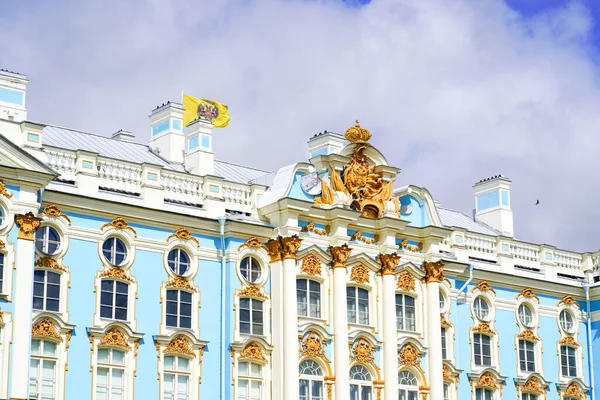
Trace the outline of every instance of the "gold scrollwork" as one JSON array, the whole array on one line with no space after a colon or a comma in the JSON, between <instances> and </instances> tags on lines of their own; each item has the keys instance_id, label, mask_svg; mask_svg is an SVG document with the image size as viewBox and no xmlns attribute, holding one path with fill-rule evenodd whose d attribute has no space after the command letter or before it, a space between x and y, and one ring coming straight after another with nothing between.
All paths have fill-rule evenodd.
<instances>
[{"instance_id":1,"label":"gold scrollwork","mask_svg":"<svg viewBox=\"0 0 600 400\"><path fill-rule=\"evenodd\" d=\"M194 292L198 292L198 291L197 287L193 285L193 283L186 279L182 277L175 277L171 279L165 284L165 287L169 288L170 287L174 288L181 289L189 290Z\"/></svg>"},{"instance_id":2,"label":"gold scrollwork","mask_svg":"<svg viewBox=\"0 0 600 400\"><path fill-rule=\"evenodd\" d=\"M352 249L348 247L347 243L340 246L334 247L329 245L328 250L329 254L332 255L331 268L337 268L341 267L346 268L346 262L350 255Z\"/></svg>"},{"instance_id":3,"label":"gold scrollwork","mask_svg":"<svg viewBox=\"0 0 600 400\"><path fill-rule=\"evenodd\" d=\"M473 331L476 332L494 335L498 333L493 329L491 328L489 324L485 323L481 323L479 324L473 328Z\"/></svg>"},{"instance_id":4,"label":"gold scrollwork","mask_svg":"<svg viewBox=\"0 0 600 400\"><path fill-rule=\"evenodd\" d=\"M579 386L574 382L573 382L568 385L568 386L564 393L563 398L569 397L576 398L580 399L584 397Z\"/></svg>"},{"instance_id":5,"label":"gold scrollwork","mask_svg":"<svg viewBox=\"0 0 600 400\"><path fill-rule=\"evenodd\" d=\"M411 292L415 291L415 277L409 272L407 271L403 271L398 277L397 288L402 290Z\"/></svg>"},{"instance_id":6,"label":"gold scrollwork","mask_svg":"<svg viewBox=\"0 0 600 400\"><path fill-rule=\"evenodd\" d=\"M3 180L0 180L0 195L2 195L8 198L12 198L13 196L13 194L9 192Z\"/></svg>"},{"instance_id":7,"label":"gold scrollwork","mask_svg":"<svg viewBox=\"0 0 600 400\"><path fill-rule=\"evenodd\" d=\"M423 250L423 242L419 242L416 246L409 245L408 240L404 239L406 240L402 240L399 246L400 249L405 249L411 252L418 252Z\"/></svg>"},{"instance_id":8,"label":"gold scrollwork","mask_svg":"<svg viewBox=\"0 0 600 400\"><path fill-rule=\"evenodd\" d=\"M536 299L539 304L540 300L538 296L529 288L524 288L520 293L516 295L516 299L517 299L522 296L528 298L532 298Z\"/></svg>"},{"instance_id":9,"label":"gold scrollwork","mask_svg":"<svg viewBox=\"0 0 600 400\"><path fill-rule=\"evenodd\" d=\"M323 343L322 339L314 332L310 331L308 335L303 339L300 353L301 357L309 357L318 358L322 360L326 365L330 365L330 361L327 357L324 350Z\"/></svg>"},{"instance_id":10,"label":"gold scrollwork","mask_svg":"<svg viewBox=\"0 0 600 400\"><path fill-rule=\"evenodd\" d=\"M122 347L128 349L132 349L128 342L124 333L120 329L116 328L110 328L106 333L100 341L99 345L113 346Z\"/></svg>"},{"instance_id":11,"label":"gold scrollwork","mask_svg":"<svg viewBox=\"0 0 600 400\"><path fill-rule=\"evenodd\" d=\"M421 370L421 354L413 344L409 343L402 347L402 348L399 352L399 358L398 362L400 366L405 365L403 366L408 366L416 368Z\"/></svg>"},{"instance_id":12,"label":"gold scrollwork","mask_svg":"<svg viewBox=\"0 0 600 400\"><path fill-rule=\"evenodd\" d=\"M576 341L572 336L566 336L561 339L560 339L558 343L562 345L567 345L576 347L580 347L582 345Z\"/></svg>"},{"instance_id":13,"label":"gold scrollwork","mask_svg":"<svg viewBox=\"0 0 600 400\"><path fill-rule=\"evenodd\" d=\"M369 130L360 126L359 120L355 120L355 125L347 129L345 133L345 137L349 142L354 143L365 143L369 141L372 136Z\"/></svg>"},{"instance_id":14,"label":"gold scrollwork","mask_svg":"<svg viewBox=\"0 0 600 400\"><path fill-rule=\"evenodd\" d=\"M238 294L240 296L246 296L265 299L268 299L268 296L264 293L263 293L261 289L255 286L247 286L241 290Z\"/></svg>"},{"instance_id":15,"label":"gold scrollwork","mask_svg":"<svg viewBox=\"0 0 600 400\"><path fill-rule=\"evenodd\" d=\"M546 392L538 378L534 376L531 376L520 389L521 392L533 393L539 395L540 395Z\"/></svg>"},{"instance_id":16,"label":"gold scrollwork","mask_svg":"<svg viewBox=\"0 0 600 400\"><path fill-rule=\"evenodd\" d=\"M351 240L354 241L360 241L368 245L377 244L378 244L380 240L380 236L379 234L375 234L373 238L368 238L364 237L362 232L358 231L351 235Z\"/></svg>"},{"instance_id":17,"label":"gold scrollwork","mask_svg":"<svg viewBox=\"0 0 600 400\"><path fill-rule=\"evenodd\" d=\"M479 282L476 286L472 288L471 292L475 291L477 289L481 291L491 291L495 295L496 293L494 289L492 288L491 287L488 282L484 280L484 281Z\"/></svg>"},{"instance_id":18,"label":"gold scrollwork","mask_svg":"<svg viewBox=\"0 0 600 400\"><path fill-rule=\"evenodd\" d=\"M435 282L440 282L444 280L444 266L443 262L439 261L435 262L430 262L424 261L422 265L425 272L425 276L423 279L424 283Z\"/></svg>"},{"instance_id":19,"label":"gold scrollwork","mask_svg":"<svg viewBox=\"0 0 600 400\"><path fill-rule=\"evenodd\" d=\"M374 357L375 347L371 346L365 339L361 338L354 342L354 344L351 348L350 360L358 362L371 365L375 369L379 376L379 368L374 361Z\"/></svg>"},{"instance_id":20,"label":"gold scrollwork","mask_svg":"<svg viewBox=\"0 0 600 400\"><path fill-rule=\"evenodd\" d=\"M357 264L352 267L350 276L350 280L355 282L358 283L370 283L369 269L363 265L361 264Z\"/></svg>"},{"instance_id":21,"label":"gold scrollwork","mask_svg":"<svg viewBox=\"0 0 600 400\"><path fill-rule=\"evenodd\" d=\"M302 240L297 235L293 235L293 236L281 238L282 244L282 259L295 259L298 250L301 244Z\"/></svg>"},{"instance_id":22,"label":"gold scrollwork","mask_svg":"<svg viewBox=\"0 0 600 400\"><path fill-rule=\"evenodd\" d=\"M268 252L269 252L267 247L262 244L258 238L254 237L253 237L249 239L244 243L238 246L237 250L239 251L245 247L249 247L248 248L257 250L258 249L264 249Z\"/></svg>"},{"instance_id":23,"label":"gold scrollwork","mask_svg":"<svg viewBox=\"0 0 600 400\"><path fill-rule=\"evenodd\" d=\"M245 347L240 354L239 359L253 359L265 362L268 362L264 355L261 347L257 344L253 342L249 342Z\"/></svg>"},{"instance_id":24,"label":"gold scrollwork","mask_svg":"<svg viewBox=\"0 0 600 400\"><path fill-rule=\"evenodd\" d=\"M449 321L448 321L444 315L440 315L440 322L441 326L446 327L451 327L454 325Z\"/></svg>"},{"instance_id":25,"label":"gold scrollwork","mask_svg":"<svg viewBox=\"0 0 600 400\"><path fill-rule=\"evenodd\" d=\"M381 265L380 273L383 275L393 275L399 262L401 257L396 253L392 253L390 254L381 254L377 256L377 260Z\"/></svg>"},{"instance_id":26,"label":"gold scrollwork","mask_svg":"<svg viewBox=\"0 0 600 400\"><path fill-rule=\"evenodd\" d=\"M442 368L443 376L443 380L447 382L454 382L455 380L455 379L450 372L450 371L447 365L443 364Z\"/></svg>"},{"instance_id":27,"label":"gold scrollwork","mask_svg":"<svg viewBox=\"0 0 600 400\"><path fill-rule=\"evenodd\" d=\"M517 337L534 341L538 341L541 339L532 332L534 331L529 330L525 330L523 331L517 335Z\"/></svg>"},{"instance_id":28,"label":"gold scrollwork","mask_svg":"<svg viewBox=\"0 0 600 400\"><path fill-rule=\"evenodd\" d=\"M174 233L167 237L166 241L168 242L169 241L173 238L177 238L183 240L189 240L195 243L197 247L200 247L200 244L198 240L193 236L191 234L188 229L184 228L180 228Z\"/></svg>"},{"instance_id":29,"label":"gold scrollwork","mask_svg":"<svg viewBox=\"0 0 600 400\"><path fill-rule=\"evenodd\" d=\"M49 318L43 318L43 319L35 323L32 328L32 337L47 337L51 338L56 339L62 342L63 340L59 332L58 328L53 321Z\"/></svg>"},{"instance_id":30,"label":"gold scrollwork","mask_svg":"<svg viewBox=\"0 0 600 400\"><path fill-rule=\"evenodd\" d=\"M60 217L64 219L71 225L71 221L69 217L61 212L61 210L55 205L50 205L46 207L40 212L40 214L44 214L53 217Z\"/></svg>"},{"instance_id":31,"label":"gold scrollwork","mask_svg":"<svg viewBox=\"0 0 600 400\"><path fill-rule=\"evenodd\" d=\"M113 267L106 269L99 274L99 277L104 278L102 277L107 277L120 279L125 280L130 282L134 282L134 279L124 270L118 267Z\"/></svg>"},{"instance_id":32,"label":"gold scrollwork","mask_svg":"<svg viewBox=\"0 0 600 400\"><path fill-rule=\"evenodd\" d=\"M119 217L108 223L103 224L100 228L100 230L104 230L107 227L112 227L116 229L123 230L127 230L133 233L134 236L137 237L137 233L136 233L135 229L134 229L128 225L124 218Z\"/></svg>"},{"instance_id":33,"label":"gold scrollwork","mask_svg":"<svg viewBox=\"0 0 600 400\"><path fill-rule=\"evenodd\" d=\"M578 308L580 308L579 304L575 301L574 297L570 295L566 295L557 303L557 307L561 305L561 304L570 305L574 305Z\"/></svg>"},{"instance_id":34,"label":"gold scrollwork","mask_svg":"<svg viewBox=\"0 0 600 400\"><path fill-rule=\"evenodd\" d=\"M331 232L331 228L330 225L326 225L324 229L320 229L316 228L314 223L313 222L309 222L308 224L303 227L302 226L301 232L311 232L316 234L320 236L324 236L329 234Z\"/></svg>"},{"instance_id":35,"label":"gold scrollwork","mask_svg":"<svg viewBox=\"0 0 600 400\"><path fill-rule=\"evenodd\" d=\"M59 263L58 260L49 256L43 256L36 260L34 264L37 267L41 267L58 270L65 272L67 272L67 268Z\"/></svg>"},{"instance_id":36,"label":"gold scrollwork","mask_svg":"<svg viewBox=\"0 0 600 400\"><path fill-rule=\"evenodd\" d=\"M25 214L19 214L15 215L15 221L18 226L18 239L28 240L33 241L34 235L35 230L37 230L41 223L41 218L36 217L32 212Z\"/></svg>"},{"instance_id":37,"label":"gold scrollwork","mask_svg":"<svg viewBox=\"0 0 600 400\"><path fill-rule=\"evenodd\" d=\"M498 386L494 378L490 372L484 372L479 378L475 386L479 388L485 388L489 389L494 390L498 388Z\"/></svg>"},{"instance_id":38,"label":"gold scrollwork","mask_svg":"<svg viewBox=\"0 0 600 400\"><path fill-rule=\"evenodd\" d=\"M172 339L163 352L164 353L172 353L179 354L188 355L194 358L196 355L192 348L188 339L183 335L178 335Z\"/></svg>"},{"instance_id":39,"label":"gold scrollwork","mask_svg":"<svg viewBox=\"0 0 600 400\"><path fill-rule=\"evenodd\" d=\"M270 261L273 262L278 261L282 259L282 252L283 246L281 240L281 236L277 237L278 238L268 240L265 247L270 257Z\"/></svg>"},{"instance_id":40,"label":"gold scrollwork","mask_svg":"<svg viewBox=\"0 0 600 400\"><path fill-rule=\"evenodd\" d=\"M309 254L302 259L301 272L312 275L317 275L315 276L321 275L321 263L320 259L313 254Z\"/></svg>"}]
</instances>

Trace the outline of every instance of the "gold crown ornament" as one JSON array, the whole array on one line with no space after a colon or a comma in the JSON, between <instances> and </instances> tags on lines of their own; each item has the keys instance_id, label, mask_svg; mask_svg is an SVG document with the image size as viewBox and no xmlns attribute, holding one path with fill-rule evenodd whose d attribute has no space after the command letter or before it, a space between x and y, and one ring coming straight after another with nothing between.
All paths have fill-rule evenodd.
<instances>
[{"instance_id":1,"label":"gold crown ornament","mask_svg":"<svg viewBox=\"0 0 600 400\"><path fill-rule=\"evenodd\" d=\"M352 143L363 143L368 142L372 135L369 130L361 127L359 122L357 119L355 126L348 128L345 133L345 138Z\"/></svg>"}]
</instances>

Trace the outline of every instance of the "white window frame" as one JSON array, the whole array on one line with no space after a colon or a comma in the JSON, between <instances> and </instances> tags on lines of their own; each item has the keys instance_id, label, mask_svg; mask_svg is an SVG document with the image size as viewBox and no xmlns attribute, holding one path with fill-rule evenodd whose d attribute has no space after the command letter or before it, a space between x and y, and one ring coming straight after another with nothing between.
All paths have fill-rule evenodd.
<instances>
[{"instance_id":1,"label":"white window frame","mask_svg":"<svg viewBox=\"0 0 600 400\"><path fill-rule=\"evenodd\" d=\"M100 242L100 251L103 259L111 266L121 268L125 268L128 263L128 261L131 257L131 250L126 239L119 235L109 235ZM125 252L123 260L121 263L116 263L116 258L118 253L116 249L116 242L117 240L121 241L125 249ZM110 251L109 257L106 256L104 252L104 244L112 240L114 243L113 247Z\"/></svg>"},{"instance_id":2,"label":"white window frame","mask_svg":"<svg viewBox=\"0 0 600 400\"><path fill-rule=\"evenodd\" d=\"M354 295L355 295L353 299L355 307L355 319L353 322L350 317L350 308L346 309L349 324L365 326L372 326L371 305L371 291L367 288L357 285L348 284L346 288L346 306L348 303L349 298L348 295L348 289L354 289ZM366 291L367 295L366 301L367 301L366 315L367 319L366 323L360 322L359 302L365 299L359 300L358 294L360 290Z\"/></svg>"},{"instance_id":3,"label":"white window frame","mask_svg":"<svg viewBox=\"0 0 600 400\"><path fill-rule=\"evenodd\" d=\"M475 400L486 400L485 394L490 392L491 396L491 399L494 400L496 397L496 392L497 391L486 388L475 388L474 392L473 390L473 395ZM478 397L478 391L480 391L482 397Z\"/></svg>"},{"instance_id":4,"label":"white window frame","mask_svg":"<svg viewBox=\"0 0 600 400\"><path fill-rule=\"evenodd\" d=\"M164 311L163 316L166 329L173 330L184 329L191 330L195 330L195 316L194 318L195 293L191 291L185 289L172 287L167 287L169 288L165 288L164 307ZM185 303L190 305L190 316L189 314L190 323L190 327L183 327L180 320L182 317L187 317L189 316L183 316L181 312L181 305ZM168 304L171 302L175 302L177 306L177 310L176 314L168 314ZM167 320L168 315L177 317L177 322L176 326L172 326L168 325ZM181 301L181 294L182 292L186 293L190 295L190 303ZM176 301L168 299L168 294L170 291L177 292L177 299Z\"/></svg>"},{"instance_id":5,"label":"white window frame","mask_svg":"<svg viewBox=\"0 0 600 400\"><path fill-rule=\"evenodd\" d=\"M238 362L236 386L237 393L236 394L236 400L266 400L265 394L266 396L265 374L266 366L263 364L245 360ZM242 395L240 392L240 381L246 381L249 383L248 386L251 390L252 382L258 382L260 386L260 394L258 399L251 397L251 393L249 391L247 396L242 397ZM252 365L258 366L260 369L260 376L252 376L251 373L252 369ZM240 365L244 363L248 365L247 369L248 373L245 375L240 375Z\"/></svg>"},{"instance_id":6,"label":"white window frame","mask_svg":"<svg viewBox=\"0 0 600 400\"><path fill-rule=\"evenodd\" d=\"M494 366L493 348L493 344L494 340L493 336L477 332L473 332L473 342L472 346L473 358L473 364L478 368L485 368L489 367ZM479 346L477 346L476 340L478 334L481 338L485 337L489 339L490 355L489 354L490 361L489 365L483 363L484 351L483 352L484 346L483 340L479 340ZM477 361L478 356L476 351L477 347L479 350L479 357L481 361L481 364L478 364Z\"/></svg>"},{"instance_id":7,"label":"white window frame","mask_svg":"<svg viewBox=\"0 0 600 400\"><path fill-rule=\"evenodd\" d=\"M162 400L187 400L191 399L192 392L193 364L193 359L179 355L172 355L168 354L163 357L163 367L161 397ZM165 385L167 381L166 376L170 375L174 377L174 390L167 396ZM182 394L178 389L179 376L187 378L187 383L186 392ZM178 364L179 358L187 360L188 364L188 370L180 370ZM173 368L167 369L165 361L166 357L172 357L174 361Z\"/></svg>"},{"instance_id":8,"label":"white window frame","mask_svg":"<svg viewBox=\"0 0 600 400\"><path fill-rule=\"evenodd\" d=\"M578 377L579 375L578 349L575 347L563 344L559 345L559 361L560 375L566 379L570 379ZM575 375L565 374L563 372L563 367L566 367L563 363L563 347L567 352L566 356L567 362L566 368L569 372L571 366L575 368ZM569 362L569 357L568 353L569 349L573 351L573 366Z\"/></svg>"},{"instance_id":9,"label":"white window frame","mask_svg":"<svg viewBox=\"0 0 600 400\"><path fill-rule=\"evenodd\" d=\"M192 271L192 266L194 261L194 257L189 253L188 249L184 248L180 246L175 246L167 251L166 261L168 269L175 275L181 277L188 277ZM173 262L173 268L170 264L170 256L172 252L176 252L175 258ZM181 261L181 257L182 252L187 258L187 263ZM181 273L180 269L182 265L187 265L187 268Z\"/></svg>"},{"instance_id":10,"label":"white window frame","mask_svg":"<svg viewBox=\"0 0 600 400\"><path fill-rule=\"evenodd\" d=\"M537 347L535 342L525 339L518 339L517 346L518 355L517 353L518 367L518 371L521 373L529 373L537 371ZM522 341L524 344L524 348L523 352L525 357L523 361L521 354L521 345ZM523 371L521 364L524 360L526 369ZM528 370L530 363L533 363L533 370ZM531 350L526 349L528 344L532 346ZM532 354L533 360L530 360L530 354Z\"/></svg>"},{"instance_id":11,"label":"white window frame","mask_svg":"<svg viewBox=\"0 0 600 400\"><path fill-rule=\"evenodd\" d=\"M396 292L395 295L396 326L396 329L399 331L416 333L418 331L417 326L418 317L417 306L417 296L405 293ZM414 325L414 329L409 329L406 325L407 317L406 312L407 306L405 301L408 296L413 300L414 316L413 321ZM398 309L398 296L402 296L402 306L400 314L402 317L402 326L399 326Z\"/></svg>"},{"instance_id":12,"label":"white window frame","mask_svg":"<svg viewBox=\"0 0 600 400\"><path fill-rule=\"evenodd\" d=\"M125 322L131 320L131 312L130 308L131 300L131 282L124 281L116 278L110 277L100 278L100 286L98 300L99 304L98 311L98 315L101 320L105 320ZM117 307L116 304L117 289L116 291L117 282L127 285L127 298L126 319L119 319L115 318L116 314L116 309L118 308L122 309L122 307ZM102 313L102 292L104 292L102 289L102 281L114 281L112 292L112 306L107 305L104 307L111 307L111 317L103 317L101 313ZM125 293L119 293L122 295Z\"/></svg>"},{"instance_id":13,"label":"white window frame","mask_svg":"<svg viewBox=\"0 0 600 400\"><path fill-rule=\"evenodd\" d=\"M44 223L36 230L35 239L35 247L38 252L46 256L55 256L59 255L62 251L64 245L63 242L64 242L63 238L64 236L62 231L53 224ZM57 242L55 242L56 246L56 251L51 253L47 250L50 243L49 234L50 229L54 230L58 238ZM38 240L38 234L42 234L43 238L42 240ZM39 242L42 242L41 249L37 246Z\"/></svg>"},{"instance_id":14,"label":"white window frame","mask_svg":"<svg viewBox=\"0 0 600 400\"><path fill-rule=\"evenodd\" d=\"M94 369L93 392L93 400L99 400L98 395L98 372L101 368L108 370L107 379L107 386L106 386L108 398L112 400L112 380L113 370L123 370L122 381L123 383L121 400L125 400L128 399L128 377L129 373L128 368L128 352L120 349L108 348L100 347L96 353L96 368ZM123 353L123 364L120 365L112 363L114 351L118 351ZM100 362L98 359L98 354L99 350L108 350L109 354L109 362Z\"/></svg>"},{"instance_id":15,"label":"white window frame","mask_svg":"<svg viewBox=\"0 0 600 400\"><path fill-rule=\"evenodd\" d=\"M323 319L323 300L322 302L323 284L319 280L308 277L302 276L298 276L296 279L296 295L297 303L298 317L305 318ZM304 290L306 302L302 303L298 301L299 293L302 290L298 288L298 281L306 281L306 290ZM311 294L315 294L314 293L318 294L317 313L319 315L311 315ZM312 291L310 287L312 281L319 285L318 291ZM305 305L306 313L308 315L302 315L300 311L301 305Z\"/></svg>"},{"instance_id":16,"label":"white window frame","mask_svg":"<svg viewBox=\"0 0 600 400\"><path fill-rule=\"evenodd\" d=\"M473 315L479 320L485 322L489 322L492 318L492 308L489 301L487 297L482 295L479 295L474 298L472 308L473 306ZM483 312L483 307L482 309L481 304L485 304L487 308L487 315L480 315L481 312Z\"/></svg>"},{"instance_id":17,"label":"white window frame","mask_svg":"<svg viewBox=\"0 0 600 400\"><path fill-rule=\"evenodd\" d=\"M43 308L33 308L33 312L43 312L60 313L63 308L63 286L62 282L63 274L61 271L42 268L34 268L34 278L33 287L36 283L43 284L44 292L42 296L36 296L32 291L32 304L33 302L33 298L42 298ZM48 299L48 274L51 273L58 275L59 279L58 287L59 295L58 299L52 299L54 300L58 300L58 310L48 310L46 307L46 303ZM40 271L44 272L44 282L35 281L35 271ZM57 285L52 283L49 285Z\"/></svg>"},{"instance_id":18,"label":"white window frame","mask_svg":"<svg viewBox=\"0 0 600 400\"><path fill-rule=\"evenodd\" d=\"M534 394L532 393L528 393L526 392L521 394L521 400L539 400L539 395Z\"/></svg>"},{"instance_id":19,"label":"white window frame","mask_svg":"<svg viewBox=\"0 0 600 400\"><path fill-rule=\"evenodd\" d=\"M405 400L409 400L409 392L414 392L415 395L414 400L418 400L420 395L419 392L419 385L418 380L414 373L410 371L406 370L401 370L398 374L398 392L399 390L398 398L401 398L400 394L403 392ZM410 374L414 380L414 384L401 383L401 380L405 379L406 374ZM403 376L401 379L401 374Z\"/></svg>"},{"instance_id":20,"label":"white window frame","mask_svg":"<svg viewBox=\"0 0 600 400\"><path fill-rule=\"evenodd\" d=\"M356 364L350 368L349 375L349 379L350 389L351 391L352 386L358 386L358 397L354 398L350 397L350 400L367 400L362 398L362 388L370 388L370 395L369 399L372 399L374 394L373 379L373 375L369 369L365 366L360 364ZM364 380L354 379L352 376L352 371L358 367L363 368L369 375L369 380ZM352 392L350 391L350 396L352 396Z\"/></svg>"},{"instance_id":21,"label":"white window frame","mask_svg":"<svg viewBox=\"0 0 600 400\"><path fill-rule=\"evenodd\" d=\"M571 310L566 308L562 308L559 312L558 316L559 326L560 330L561 330L567 334L572 335L576 333L577 319L573 314ZM568 315L571 319L570 323L571 325L571 329L567 329L566 330L562 323L568 324L568 323L565 318L565 321L563 321L562 315Z\"/></svg>"},{"instance_id":22,"label":"white window frame","mask_svg":"<svg viewBox=\"0 0 600 400\"><path fill-rule=\"evenodd\" d=\"M448 340L449 330L447 327L443 326L441 328L441 340L442 356L442 360L449 360L450 358L448 357L449 353Z\"/></svg>"},{"instance_id":23,"label":"white window frame","mask_svg":"<svg viewBox=\"0 0 600 400\"><path fill-rule=\"evenodd\" d=\"M33 338L32 341L38 341L40 345L40 354L31 354L29 363L30 375L28 384L29 398L32 400L48 400L56 398L59 396L58 389L59 389L58 374L59 361L60 343L52 340ZM42 393L45 379L43 377L43 366L44 362L53 362L54 364L52 382L52 397L42 397ZM37 396L31 393L31 384L34 380L31 376L31 364L34 359L38 362L38 367L36 387ZM52 343L55 347L54 355L48 355L44 354L44 349L47 343Z\"/></svg>"},{"instance_id":24,"label":"white window frame","mask_svg":"<svg viewBox=\"0 0 600 400\"><path fill-rule=\"evenodd\" d=\"M527 302L524 301L519 304L517 308L517 318L519 323L523 326L528 329L535 327L536 323L535 309ZM529 315L524 311L525 310L529 311Z\"/></svg>"},{"instance_id":25,"label":"white window frame","mask_svg":"<svg viewBox=\"0 0 600 400\"><path fill-rule=\"evenodd\" d=\"M252 297L243 296L239 298L239 309L240 311L238 319L238 325L237 327L240 335L253 336L257 336L262 337L267 336L267 332L268 326L266 322L265 309L266 301ZM248 299L250 303L249 313L250 319L249 321L241 321L242 301L244 299ZM256 301L261 304L262 317L262 321L259 323L255 322L253 316L253 306ZM242 322L250 324L250 333L242 332L241 325L242 327ZM262 334L255 333L255 325L262 325Z\"/></svg>"},{"instance_id":26,"label":"white window frame","mask_svg":"<svg viewBox=\"0 0 600 400\"><path fill-rule=\"evenodd\" d=\"M325 393L324 376L323 369L321 365L316 361L311 359L304 359L299 364L299 381L306 381L308 382L308 395L306 396L299 395L299 400L324 400ZM307 374L303 373L302 366L305 363L313 363L318 369L318 374ZM316 397L312 391L314 382L320 383L320 396ZM300 388L300 382L299 383Z\"/></svg>"}]
</instances>

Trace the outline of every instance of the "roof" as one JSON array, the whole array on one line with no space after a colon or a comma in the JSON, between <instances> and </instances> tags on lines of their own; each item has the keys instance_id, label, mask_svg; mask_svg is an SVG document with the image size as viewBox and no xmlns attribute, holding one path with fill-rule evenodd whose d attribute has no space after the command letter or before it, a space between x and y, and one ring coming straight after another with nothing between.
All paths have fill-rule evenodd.
<instances>
[{"instance_id":1,"label":"roof","mask_svg":"<svg viewBox=\"0 0 600 400\"><path fill-rule=\"evenodd\" d=\"M489 235L496 236L500 235L500 233L488 225L478 220L474 220L472 218L461 212L447 209L441 207L437 207L438 213L440 217L442 224L447 227L456 227L465 229L472 232Z\"/></svg>"},{"instance_id":2,"label":"roof","mask_svg":"<svg viewBox=\"0 0 600 400\"><path fill-rule=\"evenodd\" d=\"M80 150L98 153L100 156L139 164L144 163L159 165L165 168L181 172L186 172L182 164L171 163L152 151L148 145L120 140L98 135L55 126L48 125L43 128L42 139L43 145L75 151ZM261 170L223 161L215 160L214 169L215 175L233 182L247 184L251 181L270 173L270 171Z\"/></svg>"}]
</instances>

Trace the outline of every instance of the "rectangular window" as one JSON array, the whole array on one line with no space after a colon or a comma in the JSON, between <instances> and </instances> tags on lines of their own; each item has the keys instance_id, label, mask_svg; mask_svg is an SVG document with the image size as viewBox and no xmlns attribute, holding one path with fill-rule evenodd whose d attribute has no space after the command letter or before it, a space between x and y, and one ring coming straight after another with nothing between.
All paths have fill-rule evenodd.
<instances>
[{"instance_id":1,"label":"rectangular window","mask_svg":"<svg viewBox=\"0 0 600 400\"><path fill-rule=\"evenodd\" d=\"M127 320L128 292L129 285L120 281L110 280L101 280L101 287L100 310L100 317L104 318L122 320Z\"/></svg>"},{"instance_id":2,"label":"rectangular window","mask_svg":"<svg viewBox=\"0 0 600 400\"><path fill-rule=\"evenodd\" d=\"M260 364L245 362L240 362L238 366L237 400L263 400L262 393L263 382L262 377L262 367Z\"/></svg>"},{"instance_id":3,"label":"rectangular window","mask_svg":"<svg viewBox=\"0 0 600 400\"><path fill-rule=\"evenodd\" d=\"M562 375L566 377L577 377L576 358L576 353L575 348L568 346L561 346L560 350L561 356L561 365Z\"/></svg>"},{"instance_id":4,"label":"rectangular window","mask_svg":"<svg viewBox=\"0 0 600 400\"><path fill-rule=\"evenodd\" d=\"M530 393L523 393L521 396L521 400L537 400L538 396Z\"/></svg>"},{"instance_id":5,"label":"rectangular window","mask_svg":"<svg viewBox=\"0 0 600 400\"><path fill-rule=\"evenodd\" d=\"M473 343L474 349L474 359L475 365L480 366L491 366L491 339L489 336L480 334L474 334L474 339Z\"/></svg>"},{"instance_id":6,"label":"rectangular window","mask_svg":"<svg viewBox=\"0 0 600 400\"><path fill-rule=\"evenodd\" d=\"M441 333L442 351L442 358L443 360L447 360L447 345L446 332L446 328L442 327L441 329Z\"/></svg>"},{"instance_id":7,"label":"rectangular window","mask_svg":"<svg viewBox=\"0 0 600 400\"><path fill-rule=\"evenodd\" d=\"M477 388L476 391L476 400L492 400L493 398L493 391L488 389Z\"/></svg>"},{"instance_id":8,"label":"rectangular window","mask_svg":"<svg viewBox=\"0 0 600 400\"><path fill-rule=\"evenodd\" d=\"M96 395L95 400L124 400L125 386L125 353L114 349L98 349L98 363L96 379Z\"/></svg>"},{"instance_id":9,"label":"rectangular window","mask_svg":"<svg viewBox=\"0 0 600 400\"><path fill-rule=\"evenodd\" d=\"M57 346L54 342L42 340L32 340L31 345L30 371L29 378L29 399L42 400L55 400L56 380Z\"/></svg>"},{"instance_id":10,"label":"rectangular window","mask_svg":"<svg viewBox=\"0 0 600 400\"><path fill-rule=\"evenodd\" d=\"M189 360L183 357L165 356L164 361L163 399L164 400L189 400L190 372Z\"/></svg>"},{"instance_id":11,"label":"rectangular window","mask_svg":"<svg viewBox=\"0 0 600 400\"><path fill-rule=\"evenodd\" d=\"M415 299L414 297L402 294L396 294L396 315L397 329L401 330L412 331L412 332L416 331L416 316Z\"/></svg>"},{"instance_id":12,"label":"rectangular window","mask_svg":"<svg viewBox=\"0 0 600 400\"><path fill-rule=\"evenodd\" d=\"M443 388L444 396L444 400L450 400L450 394L449 385L446 383L444 383Z\"/></svg>"},{"instance_id":13,"label":"rectangular window","mask_svg":"<svg viewBox=\"0 0 600 400\"><path fill-rule=\"evenodd\" d=\"M244 334L259 335L264 335L263 322L263 302L259 300L247 298L240 298L240 333Z\"/></svg>"},{"instance_id":14,"label":"rectangular window","mask_svg":"<svg viewBox=\"0 0 600 400\"><path fill-rule=\"evenodd\" d=\"M60 284L60 274L44 270L35 270L34 273L33 308L38 310L53 311L59 312Z\"/></svg>"},{"instance_id":15,"label":"rectangular window","mask_svg":"<svg viewBox=\"0 0 600 400\"><path fill-rule=\"evenodd\" d=\"M321 318L321 284L317 281L306 279L297 279L297 308L299 316L306 316L316 318Z\"/></svg>"},{"instance_id":16,"label":"rectangular window","mask_svg":"<svg viewBox=\"0 0 600 400\"><path fill-rule=\"evenodd\" d=\"M535 367L534 345L532 342L525 340L519 340L519 352L520 370L526 372L535 372Z\"/></svg>"},{"instance_id":17,"label":"rectangular window","mask_svg":"<svg viewBox=\"0 0 600 400\"><path fill-rule=\"evenodd\" d=\"M347 305L348 323L356 323L365 325L369 325L369 293L366 289L350 286L352 287L347 287Z\"/></svg>"},{"instance_id":18,"label":"rectangular window","mask_svg":"<svg viewBox=\"0 0 600 400\"><path fill-rule=\"evenodd\" d=\"M0 253L0 293L4 293L4 254L2 253Z\"/></svg>"},{"instance_id":19,"label":"rectangular window","mask_svg":"<svg viewBox=\"0 0 600 400\"><path fill-rule=\"evenodd\" d=\"M166 305L166 325L170 327L183 328L191 328L192 314L192 294L182 290L167 290L166 296L167 300Z\"/></svg>"}]
</instances>

